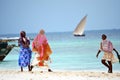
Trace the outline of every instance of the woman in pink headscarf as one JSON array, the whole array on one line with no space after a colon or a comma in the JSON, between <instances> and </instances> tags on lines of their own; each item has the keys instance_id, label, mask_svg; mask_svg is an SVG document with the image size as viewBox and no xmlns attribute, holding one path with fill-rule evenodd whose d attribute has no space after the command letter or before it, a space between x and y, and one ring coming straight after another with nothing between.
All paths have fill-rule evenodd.
<instances>
[{"instance_id":1,"label":"woman in pink headscarf","mask_svg":"<svg viewBox=\"0 0 120 80\"><path fill-rule=\"evenodd\" d=\"M49 57L52 52L49 45L47 41L47 39L45 35L45 32L42 28L39 33L35 38L33 41L32 47L32 51L36 53L35 56L35 57L32 64L31 68L32 70L33 66L37 65L38 66L47 66L49 65L45 64L45 61L47 61L51 58ZM49 69L49 68L48 66L48 71L50 72L53 70Z\"/></svg>"}]
</instances>

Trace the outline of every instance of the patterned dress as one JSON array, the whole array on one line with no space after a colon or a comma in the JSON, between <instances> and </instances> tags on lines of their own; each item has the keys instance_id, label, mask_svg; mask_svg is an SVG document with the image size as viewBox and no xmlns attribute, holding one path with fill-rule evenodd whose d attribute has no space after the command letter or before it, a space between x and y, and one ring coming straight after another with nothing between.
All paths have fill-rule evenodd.
<instances>
[{"instance_id":1,"label":"patterned dress","mask_svg":"<svg viewBox=\"0 0 120 80\"><path fill-rule=\"evenodd\" d=\"M18 62L19 66L24 67L28 66L29 64L30 66L31 54L32 52L30 48L28 47L24 47L22 44L22 42L20 38L19 40L20 50ZM28 39L27 41L29 43L30 43Z\"/></svg>"}]
</instances>

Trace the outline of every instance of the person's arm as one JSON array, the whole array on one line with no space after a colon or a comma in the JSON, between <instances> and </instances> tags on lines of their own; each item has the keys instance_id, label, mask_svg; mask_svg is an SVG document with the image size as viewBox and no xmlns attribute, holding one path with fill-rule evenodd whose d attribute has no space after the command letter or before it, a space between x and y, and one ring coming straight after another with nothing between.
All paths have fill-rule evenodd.
<instances>
[{"instance_id":1,"label":"person's arm","mask_svg":"<svg viewBox=\"0 0 120 80\"><path fill-rule=\"evenodd\" d=\"M97 53L96 57L98 58L98 56L101 51L102 47L102 43L100 43L100 48Z\"/></svg>"},{"instance_id":2,"label":"person's arm","mask_svg":"<svg viewBox=\"0 0 120 80\"><path fill-rule=\"evenodd\" d=\"M102 50L98 50L96 57L98 58L98 56L101 51Z\"/></svg>"},{"instance_id":3,"label":"person's arm","mask_svg":"<svg viewBox=\"0 0 120 80\"><path fill-rule=\"evenodd\" d=\"M118 52L114 47L113 49L116 53L119 60L119 64L120 62L120 56Z\"/></svg>"}]
</instances>

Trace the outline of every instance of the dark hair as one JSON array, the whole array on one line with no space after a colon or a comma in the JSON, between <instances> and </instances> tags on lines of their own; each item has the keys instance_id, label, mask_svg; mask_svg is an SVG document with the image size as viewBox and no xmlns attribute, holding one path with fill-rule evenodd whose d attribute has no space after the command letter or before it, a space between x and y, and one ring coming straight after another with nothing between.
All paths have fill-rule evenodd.
<instances>
[{"instance_id":1,"label":"dark hair","mask_svg":"<svg viewBox=\"0 0 120 80\"><path fill-rule=\"evenodd\" d=\"M26 32L25 31L21 31L20 34L20 36L25 38L26 36Z\"/></svg>"},{"instance_id":2,"label":"dark hair","mask_svg":"<svg viewBox=\"0 0 120 80\"><path fill-rule=\"evenodd\" d=\"M27 42L26 33L25 31L21 31L20 34L21 40L23 44L26 44L26 42L22 39L25 38Z\"/></svg>"},{"instance_id":3,"label":"dark hair","mask_svg":"<svg viewBox=\"0 0 120 80\"><path fill-rule=\"evenodd\" d=\"M104 41L107 37L105 34L102 34L102 38Z\"/></svg>"}]
</instances>

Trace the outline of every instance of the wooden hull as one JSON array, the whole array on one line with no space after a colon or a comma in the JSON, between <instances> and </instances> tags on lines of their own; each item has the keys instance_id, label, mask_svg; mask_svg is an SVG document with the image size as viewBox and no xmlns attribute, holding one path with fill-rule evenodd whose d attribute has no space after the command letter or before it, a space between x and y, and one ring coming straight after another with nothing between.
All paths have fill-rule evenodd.
<instances>
[{"instance_id":1,"label":"wooden hull","mask_svg":"<svg viewBox=\"0 0 120 80\"><path fill-rule=\"evenodd\" d=\"M12 49L14 47L12 45L8 45L8 43L6 42L0 42L0 61L3 61L4 59Z\"/></svg>"},{"instance_id":2,"label":"wooden hull","mask_svg":"<svg viewBox=\"0 0 120 80\"><path fill-rule=\"evenodd\" d=\"M14 47L10 46L7 46L7 48L0 49L0 61L3 61L4 59L9 53L12 49Z\"/></svg>"},{"instance_id":3,"label":"wooden hull","mask_svg":"<svg viewBox=\"0 0 120 80\"><path fill-rule=\"evenodd\" d=\"M77 34L79 35L73 35L76 37L84 37L85 35L86 34L81 35Z\"/></svg>"}]
</instances>

